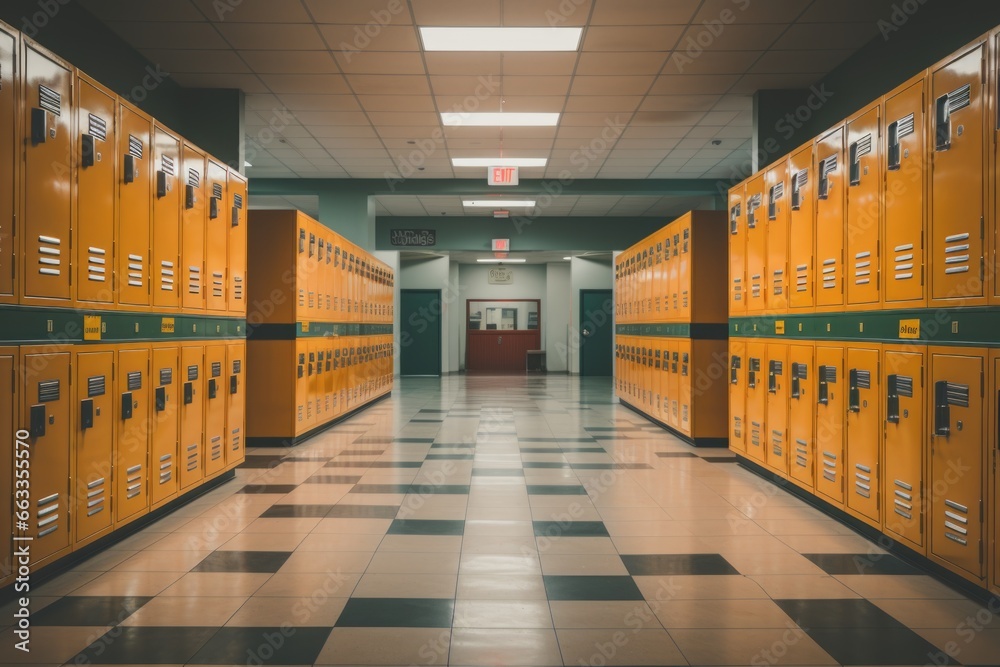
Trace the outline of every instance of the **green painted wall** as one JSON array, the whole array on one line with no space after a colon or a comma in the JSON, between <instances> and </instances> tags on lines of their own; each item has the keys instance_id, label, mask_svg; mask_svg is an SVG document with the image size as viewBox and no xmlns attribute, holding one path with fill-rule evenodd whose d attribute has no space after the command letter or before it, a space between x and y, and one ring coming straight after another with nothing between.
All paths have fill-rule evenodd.
<instances>
[{"instance_id":1,"label":"green painted wall","mask_svg":"<svg viewBox=\"0 0 1000 667\"><path fill-rule=\"evenodd\" d=\"M369 252L375 249L375 207L374 200L363 192L320 192L319 197L319 221L325 226L337 232Z\"/></svg>"}]
</instances>

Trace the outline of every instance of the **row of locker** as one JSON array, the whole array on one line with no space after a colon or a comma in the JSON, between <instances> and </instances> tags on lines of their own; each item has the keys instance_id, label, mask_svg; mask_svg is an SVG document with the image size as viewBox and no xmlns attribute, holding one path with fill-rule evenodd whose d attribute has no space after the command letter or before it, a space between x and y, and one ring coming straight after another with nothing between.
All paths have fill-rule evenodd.
<instances>
[{"instance_id":1,"label":"row of locker","mask_svg":"<svg viewBox=\"0 0 1000 667\"><path fill-rule=\"evenodd\" d=\"M983 37L917 75L806 144L730 190L729 198L730 242L729 313L734 317L793 312L824 312L1000 304L1000 274L997 270L997 179L998 86L1000 82L1000 52L996 33Z\"/></svg>"},{"instance_id":2,"label":"row of locker","mask_svg":"<svg viewBox=\"0 0 1000 667\"><path fill-rule=\"evenodd\" d=\"M896 344L789 341L734 338L730 340L730 448L937 563L984 587L1000 590L1000 479L996 470L998 414L1000 407L1000 350Z\"/></svg>"},{"instance_id":3,"label":"row of locker","mask_svg":"<svg viewBox=\"0 0 1000 667\"><path fill-rule=\"evenodd\" d=\"M240 173L202 151L107 88L6 25L0 24L0 193L0 303L105 310L114 309L212 313L244 317L246 310L246 239L247 181Z\"/></svg>"},{"instance_id":4,"label":"row of locker","mask_svg":"<svg viewBox=\"0 0 1000 667\"><path fill-rule=\"evenodd\" d=\"M725 275L717 269L718 256L726 254L727 241L725 213L720 211L696 211L685 214L623 252L615 261L615 287L616 321L621 324L644 323L723 323L727 321Z\"/></svg>"},{"instance_id":5,"label":"row of locker","mask_svg":"<svg viewBox=\"0 0 1000 667\"><path fill-rule=\"evenodd\" d=\"M394 315L393 305L395 286L394 273L391 268L345 238L304 213L292 210L254 210L250 216L248 255L254 269L254 280L249 292L256 324L290 324L303 321L392 324ZM266 302L267 308L257 307Z\"/></svg>"},{"instance_id":6,"label":"row of locker","mask_svg":"<svg viewBox=\"0 0 1000 667\"><path fill-rule=\"evenodd\" d=\"M0 452L15 465L0 477L0 498L5 505L13 498L14 505L0 508L0 533L3 537L0 585L7 584L11 570L10 551L12 535L31 538L31 566L45 565L108 534L244 461L245 343L221 340L178 343L23 347L0 348L0 376L12 377L13 382L0 382L0 422L9 426L0 431Z\"/></svg>"},{"instance_id":7,"label":"row of locker","mask_svg":"<svg viewBox=\"0 0 1000 667\"><path fill-rule=\"evenodd\" d=\"M249 341L248 353L250 391L248 397L248 437L253 438L272 438L292 440L309 433L367 404L392 391L394 371L394 350L392 334L367 336L328 336L276 341Z\"/></svg>"},{"instance_id":8,"label":"row of locker","mask_svg":"<svg viewBox=\"0 0 1000 667\"><path fill-rule=\"evenodd\" d=\"M717 417L727 411L728 387L726 380L727 344L725 340L695 340L683 338L632 336L617 336L615 343L615 385L618 398L697 443L706 439L726 439L726 425Z\"/></svg>"}]
</instances>

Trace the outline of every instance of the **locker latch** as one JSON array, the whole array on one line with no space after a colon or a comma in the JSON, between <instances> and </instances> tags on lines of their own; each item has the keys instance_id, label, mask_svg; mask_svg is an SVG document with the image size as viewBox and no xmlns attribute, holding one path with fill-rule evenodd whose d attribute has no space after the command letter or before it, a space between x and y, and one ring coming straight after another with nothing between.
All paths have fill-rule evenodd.
<instances>
[{"instance_id":1,"label":"locker latch","mask_svg":"<svg viewBox=\"0 0 1000 667\"><path fill-rule=\"evenodd\" d=\"M760 371L760 359L756 358L749 358L749 366L747 384L748 388L755 389L757 385L757 375Z\"/></svg>"},{"instance_id":2,"label":"locker latch","mask_svg":"<svg viewBox=\"0 0 1000 667\"><path fill-rule=\"evenodd\" d=\"M232 395L238 394L238 376L232 375L230 378L230 389L229 393Z\"/></svg>"},{"instance_id":3,"label":"locker latch","mask_svg":"<svg viewBox=\"0 0 1000 667\"><path fill-rule=\"evenodd\" d=\"M55 139L56 133L56 128L54 120L54 116L51 115L43 108L36 107L31 109L31 135L32 145L37 145L45 143L50 137Z\"/></svg>"},{"instance_id":4,"label":"locker latch","mask_svg":"<svg viewBox=\"0 0 1000 667\"><path fill-rule=\"evenodd\" d=\"M81 134L81 166L85 168L94 166L96 161L96 153L95 136L88 134Z\"/></svg>"},{"instance_id":5,"label":"locker latch","mask_svg":"<svg viewBox=\"0 0 1000 667\"><path fill-rule=\"evenodd\" d=\"M731 357L731 368L730 383L734 385L738 384L738 372L741 367L741 357L735 355Z\"/></svg>"},{"instance_id":6,"label":"locker latch","mask_svg":"<svg viewBox=\"0 0 1000 667\"><path fill-rule=\"evenodd\" d=\"M124 421L131 419L133 416L133 395L130 391L122 394L121 399L121 419Z\"/></svg>"},{"instance_id":7,"label":"locker latch","mask_svg":"<svg viewBox=\"0 0 1000 667\"><path fill-rule=\"evenodd\" d=\"M793 362L791 368L791 397L797 399L801 397L801 380L807 379L807 375L808 373L806 364L795 362Z\"/></svg>"},{"instance_id":8,"label":"locker latch","mask_svg":"<svg viewBox=\"0 0 1000 667\"><path fill-rule=\"evenodd\" d=\"M46 413L44 405L36 405L31 407L30 412L30 416L29 433L32 438L37 438L44 437L46 433Z\"/></svg>"},{"instance_id":9,"label":"locker latch","mask_svg":"<svg viewBox=\"0 0 1000 667\"><path fill-rule=\"evenodd\" d=\"M160 387L155 389L155 408L157 412L162 412L166 410L167 396L165 387Z\"/></svg>"},{"instance_id":10,"label":"locker latch","mask_svg":"<svg viewBox=\"0 0 1000 667\"><path fill-rule=\"evenodd\" d=\"M829 384L837 382L837 376L836 367L828 366L823 365L818 368L818 382L817 400L818 404L827 405L829 402Z\"/></svg>"},{"instance_id":11,"label":"locker latch","mask_svg":"<svg viewBox=\"0 0 1000 667\"><path fill-rule=\"evenodd\" d=\"M218 218L219 213L218 208L218 204L219 200L215 197L211 197L209 203L209 215L210 219L214 219Z\"/></svg>"},{"instance_id":12,"label":"locker latch","mask_svg":"<svg viewBox=\"0 0 1000 667\"><path fill-rule=\"evenodd\" d=\"M163 170L158 170L156 177L156 188L157 198L163 198L167 196L169 187L168 189L167 173Z\"/></svg>"},{"instance_id":13,"label":"locker latch","mask_svg":"<svg viewBox=\"0 0 1000 667\"><path fill-rule=\"evenodd\" d=\"M80 409L80 427L82 431L94 427L94 403L93 399L86 399L81 400Z\"/></svg>"},{"instance_id":14,"label":"locker latch","mask_svg":"<svg viewBox=\"0 0 1000 667\"><path fill-rule=\"evenodd\" d=\"M192 382L185 382L183 390L183 400L185 405L189 405L193 403L194 399L194 388Z\"/></svg>"},{"instance_id":15,"label":"locker latch","mask_svg":"<svg viewBox=\"0 0 1000 667\"><path fill-rule=\"evenodd\" d=\"M897 425L900 421L900 414L898 384L898 375L892 374L887 377L887 393L886 416L886 421Z\"/></svg>"},{"instance_id":16,"label":"locker latch","mask_svg":"<svg viewBox=\"0 0 1000 667\"><path fill-rule=\"evenodd\" d=\"M217 381L214 377L208 380L208 399L215 399L217 396Z\"/></svg>"},{"instance_id":17,"label":"locker latch","mask_svg":"<svg viewBox=\"0 0 1000 667\"><path fill-rule=\"evenodd\" d=\"M185 187L185 208L188 210L193 209L196 203L196 191L194 186L188 183Z\"/></svg>"},{"instance_id":18,"label":"locker latch","mask_svg":"<svg viewBox=\"0 0 1000 667\"><path fill-rule=\"evenodd\" d=\"M777 387L778 376L783 374L782 361L771 360L769 363L768 386L768 393L775 394L777 393L778 385Z\"/></svg>"},{"instance_id":19,"label":"locker latch","mask_svg":"<svg viewBox=\"0 0 1000 667\"><path fill-rule=\"evenodd\" d=\"M135 156L128 154L124 156L123 167L124 168L123 181L126 184L130 184L136 181L138 177L138 166Z\"/></svg>"}]
</instances>

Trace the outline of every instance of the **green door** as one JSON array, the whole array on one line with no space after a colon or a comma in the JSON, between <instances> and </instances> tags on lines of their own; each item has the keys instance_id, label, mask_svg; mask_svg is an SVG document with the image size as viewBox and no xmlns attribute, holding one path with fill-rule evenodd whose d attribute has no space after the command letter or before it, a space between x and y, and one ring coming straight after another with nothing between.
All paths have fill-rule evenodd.
<instances>
[{"instance_id":1,"label":"green door","mask_svg":"<svg viewBox=\"0 0 1000 667\"><path fill-rule=\"evenodd\" d=\"M400 316L400 372L402 376L441 376L441 349L443 306L441 298L441 290L405 290L401 291Z\"/></svg>"},{"instance_id":2,"label":"green door","mask_svg":"<svg viewBox=\"0 0 1000 667\"><path fill-rule=\"evenodd\" d=\"M613 364L613 299L611 290L581 290L581 302L579 327L581 344L580 355L580 374L586 376L611 376Z\"/></svg>"}]
</instances>

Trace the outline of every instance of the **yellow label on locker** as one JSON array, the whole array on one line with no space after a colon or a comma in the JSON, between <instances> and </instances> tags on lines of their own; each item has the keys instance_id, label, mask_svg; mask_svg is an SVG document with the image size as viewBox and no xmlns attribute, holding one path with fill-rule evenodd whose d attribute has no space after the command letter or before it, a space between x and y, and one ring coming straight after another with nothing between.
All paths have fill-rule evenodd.
<instances>
[{"instance_id":1,"label":"yellow label on locker","mask_svg":"<svg viewBox=\"0 0 1000 667\"><path fill-rule=\"evenodd\" d=\"M102 336L102 323L101 316L85 315L84 318L84 332L83 339L86 341L100 341Z\"/></svg>"},{"instance_id":2,"label":"yellow label on locker","mask_svg":"<svg viewBox=\"0 0 1000 667\"><path fill-rule=\"evenodd\" d=\"M310 331L310 323L306 322L301 323L302 332L305 333L309 333Z\"/></svg>"},{"instance_id":3,"label":"yellow label on locker","mask_svg":"<svg viewBox=\"0 0 1000 667\"><path fill-rule=\"evenodd\" d=\"M775 335L785 335L785 321L775 321Z\"/></svg>"},{"instance_id":4,"label":"yellow label on locker","mask_svg":"<svg viewBox=\"0 0 1000 667\"><path fill-rule=\"evenodd\" d=\"M907 320L900 320L899 325L899 339L920 339L920 319L909 319Z\"/></svg>"},{"instance_id":5,"label":"yellow label on locker","mask_svg":"<svg viewBox=\"0 0 1000 667\"><path fill-rule=\"evenodd\" d=\"M161 333L175 333L175 318L162 318L161 325Z\"/></svg>"}]
</instances>

